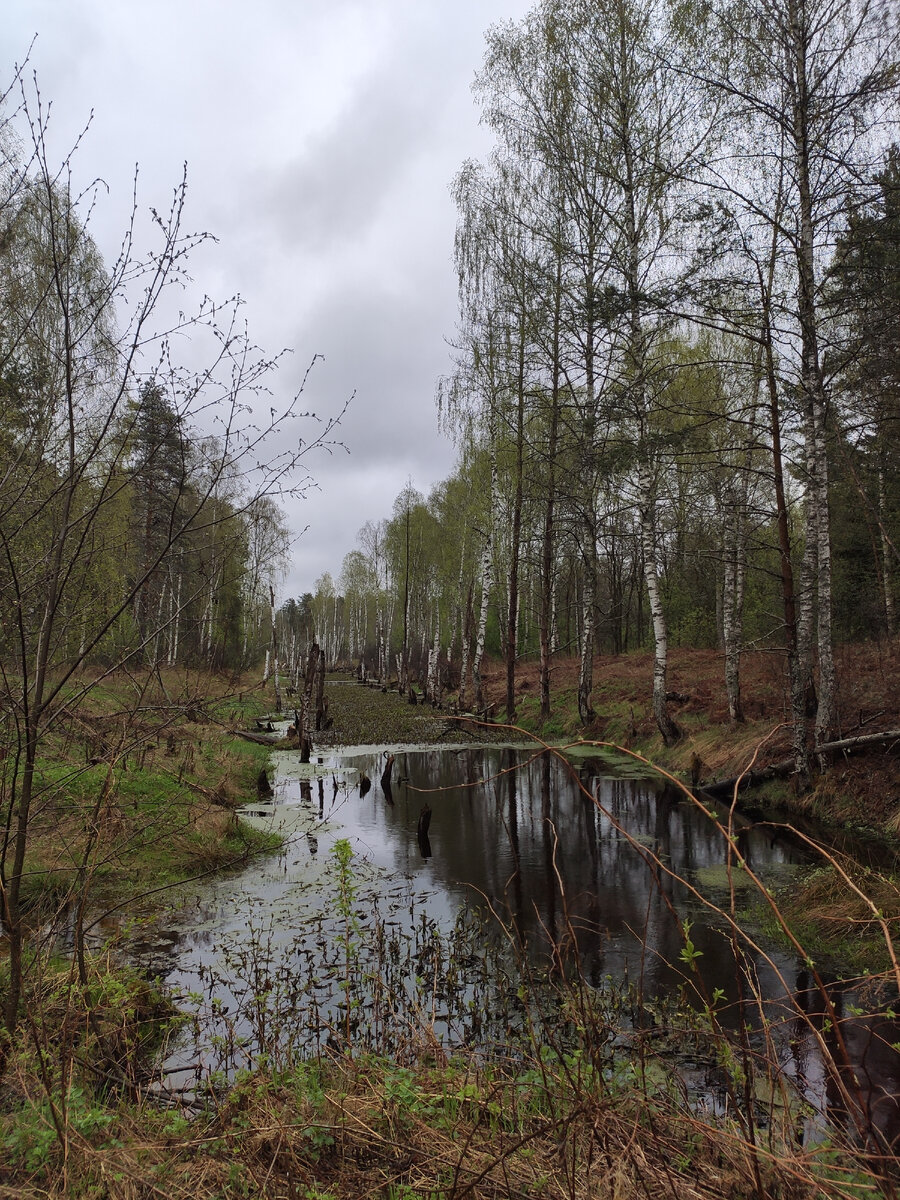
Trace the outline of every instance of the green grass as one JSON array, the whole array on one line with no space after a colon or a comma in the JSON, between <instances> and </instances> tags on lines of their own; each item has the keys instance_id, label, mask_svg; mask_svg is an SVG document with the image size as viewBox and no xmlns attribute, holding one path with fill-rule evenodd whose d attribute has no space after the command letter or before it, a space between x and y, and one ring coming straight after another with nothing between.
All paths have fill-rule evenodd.
<instances>
[{"instance_id":1,"label":"green grass","mask_svg":"<svg viewBox=\"0 0 900 1200\"><path fill-rule=\"evenodd\" d=\"M44 736L37 764L23 887L23 904L36 915L53 912L69 893L86 861L94 896L107 904L121 892L150 890L278 847L279 838L260 833L236 819L234 807L255 797L257 776L270 760L269 748L234 737L221 723L187 720L181 710L143 710L130 727L122 715L135 700L130 682L122 679L120 692L111 681L97 686L83 701L83 715L50 731ZM0 778L10 796L14 759L10 753L0 769ZM255 695L243 699L244 710L260 706ZM86 762L87 754L104 757L104 761Z\"/></svg>"}]
</instances>

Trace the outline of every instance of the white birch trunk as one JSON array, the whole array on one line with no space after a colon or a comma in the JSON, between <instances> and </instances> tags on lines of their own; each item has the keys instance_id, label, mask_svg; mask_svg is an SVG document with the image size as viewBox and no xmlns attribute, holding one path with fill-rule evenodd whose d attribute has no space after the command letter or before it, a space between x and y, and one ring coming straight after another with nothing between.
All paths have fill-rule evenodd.
<instances>
[{"instance_id":1,"label":"white birch trunk","mask_svg":"<svg viewBox=\"0 0 900 1200\"><path fill-rule=\"evenodd\" d=\"M596 578L596 559L594 533L588 525L585 530L585 544L581 614L580 655L578 697L579 718L583 725L588 724L595 716L591 701L594 644L593 639Z\"/></svg>"},{"instance_id":2,"label":"white birch trunk","mask_svg":"<svg viewBox=\"0 0 900 1200\"><path fill-rule=\"evenodd\" d=\"M460 683L458 697L458 706L460 710L465 711L468 699L468 679L470 648L470 630L469 615L472 598L471 587L466 601L461 639Z\"/></svg>"},{"instance_id":3,"label":"white birch trunk","mask_svg":"<svg viewBox=\"0 0 900 1200\"><path fill-rule=\"evenodd\" d=\"M183 574L179 572L173 624L172 647L170 658L170 665L176 665L178 660L178 656L180 636L181 616L182 611L181 606L181 595Z\"/></svg>"},{"instance_id":4,"label":"white birch trunk","mask_svg":"<svg viewBox=\"0 0 900 1200\"><path fill-rule=\"evenodd\" d=\"M640 512L641 522L641 539L644 562L644 571L654 638L653 712L658 727L666 745L671 745L680 738L680 732L669 714L666 700L667 684L667 628L660 591L656 554L656 484L651 470L645 467L641 469L639 480L643 501Z\"/></svg>"},{"instance_id":5,"label":"white birch trunk","mask_svg":"<svg viewBox=\"0 0 900 1200\"><path fill-rule=\"evenodd\" d=\"M473 662L474 704L477 710L484 707L484 700L481 667L485 646L486 630L492 582L492 558L490 540L486 539L482 555L481 570L481 598L479 618Z\"/></svg>"},{"instance_id":6,"label":"white birch trunk","mask_svg":"<svg viewBox=\"0 0 900 1200\"><path fill-rule=\"evenodd\" d=\"M485 645L487 620L492 586L494 519L496 499L499 493L496 443L492 436L491 441L491 478L489 516L490 528L483 547L481 566L481 582L482 588L479 618L473 662L474 705L477 710L485 706L481 668Z\"/></svg>"}]
</instances>

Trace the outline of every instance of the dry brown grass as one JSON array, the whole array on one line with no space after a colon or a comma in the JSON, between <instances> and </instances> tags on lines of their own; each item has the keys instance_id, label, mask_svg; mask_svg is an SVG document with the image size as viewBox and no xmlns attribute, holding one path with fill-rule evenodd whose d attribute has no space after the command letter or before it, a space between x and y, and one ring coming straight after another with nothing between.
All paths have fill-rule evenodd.
<instances>
[{"instance_id":1,"label":"dry brown grass","mask_svg":"<svg viewBox=\"0 0 900 1200\"><path fill-rule=\"evenodd\" d=\"M657 734L651 711L653 657L649 651L594 659L594 705L599 716L583 736L619 742L678 772L688 773L694 753L702 759L704 780L728 778L745 770L759 746L758 767L790 756L789 707L785 658L781 651L751 650L742 655L741 670L744 723L729 722L724 677L724 657L719 651L676 648L670 652L668 687L681 698L671 703L671 712L685 734L679 745L667 750ZM798 798L784 789L783 803L839 823L862 824L894 835L900 828L900 756L876 748L862 757L846 757L816 783L815 793ZM839 733L843 736L900 727L900 639L842 646L837 649ZM553 710L568 712L570 728L577 728L574 696L578 678L578 660L570 656L553 661ZM540 669L534 660L516 665L517 690L520 695L537 696ZM488 697L501 710L505 700L505 670L495 662L485 673Z\"/></svg>"},{"instance_id":2,"label":"dry brown grass","mask_svg":"<svg viewBox=\"0 0 900 1200\"><path fill-rule=\"evenodd\" d=\"M307 1100L292 1079L276 1081L261 1073L221 1100L213 1117L196 1120L186 1133L170 1119L130 1109L119 1114L114 1144L73 1132L39 1179L6 1167L0 1174L0 1196L48 1200L77 1197L111 1200L230 1200L248 1196L266 1200L357 1200L367 1196L393 1200L516 1200L543 1196L566 1200L734 1200L764 1196L805 1200L825 1194L802 1152L778 1156L752 1151L733 1131L717 1131L691 1115L634 1094L600 1095L570 1089L566 1101L546 1102L533 1112L523 1111L523 1089L513 1083L445 1070L417 1071L414 1085L401 1101L389 1094L380 1065L347 1061L330 1065L326 1089ZM448 1093L466 1093L456 1108L448 1104ZM843 1195L839 1183L828 1195Z\"/></svg>"}]
</instances>

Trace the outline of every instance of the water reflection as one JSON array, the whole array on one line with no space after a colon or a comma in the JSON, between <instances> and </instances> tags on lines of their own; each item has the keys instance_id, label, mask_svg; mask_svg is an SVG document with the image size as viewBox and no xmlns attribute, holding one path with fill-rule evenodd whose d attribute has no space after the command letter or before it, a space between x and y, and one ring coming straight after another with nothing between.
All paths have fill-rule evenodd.
<instances>
[{"instance_id":1,"label":"water reflection","mask_svg":"<svg viewBox=\"0 0 900 1200\"><path fill-rule=\"evenodd\" d=\"M223 945L233 946L264 929L269 968L281 955L314 956L314 948L298 948L303 921L328 908L328 855L337 837L349 837L355 853L354 872L375 893L387 894L405 879L411 901L392 906L390 921L418 920L423 913L448 930L460 906L474 897L514 925L520 946L533 963L562 972L577 961L585 978L597 988L629 978L641 1000L634 1020L662 1027L668 1001L680 995L696 1007L712 1004L723 1027L765 1031L784 1080L795 1082L816 1111L849 1112L865 1104L890 1143L900 1131L897 1029L887 1018L853 1015L863 999L838 987L823 999L806 967L791 951L767 944L745 915L740 923L752 935L736 952L728 917L732 903L725 841L715 822L698 807L648 781L610 777L590 765L577 774L553 755L479 747L397 752L393 786L382 781L387 752L329 756L315 779L303 774L294 754L278 756L268 822L288 835L286 849L279 857L251 867L236 881L218 881L204 892L197 912L185 915L179 959L169 975L184 992L212 988L223 1006L236 1005L237 986L228 983L220 963ZM784 884L805 860L804 848L768 826L741 821L736 832L738 853L769 887ZM756 890L732 859L735 904L744 910ZM853 1068L829 1072L829 1055ZM685 920L690 921L690 953L686 957Z\"/></svg>"}]
</instances>

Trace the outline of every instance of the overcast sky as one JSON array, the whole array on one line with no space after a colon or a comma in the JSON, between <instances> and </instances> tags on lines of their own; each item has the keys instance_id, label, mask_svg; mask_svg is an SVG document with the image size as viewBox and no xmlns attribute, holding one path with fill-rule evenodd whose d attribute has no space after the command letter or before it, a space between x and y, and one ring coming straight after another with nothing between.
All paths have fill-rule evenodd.
<instances>
[{"instance_id":1,"label":"overcast sky","mask_svg":"<svg viewBox=\"0 0 900 1200\"><path fill-rule=\"evenodd\" d=\"M494 22L520 18L531 4L523 0L258 0L253 7L228 0L4 0L4 82L37 34L30 58L43 98L54 103L53 146L66 146L94 113L75 168L83 181L102 176L111 190L93 227L109 254L128 214L135 163L140 166L139 203L165 206L187 163L189 184L187 226L215 233L219 244L205 246L192 265L198 295L242 295L252 337L268 351L293 348L277 386L282 395L294 390L312 354L325 355L312 374L304 405L321 415L335 412L356 391L339 435L350 452L320 457L311 467L320 489L287 510L294 532L310 527L294 546L284 595L311 590L324 570L336 576L364 521L386 516L408 477L423 493L451 471L455 448L437 429L435 381L449 369L456 305L452 252L455 212L447 189L465 157L483 157L490 146L469 88L482 59L484 30Z\"/></svg>"}]
</instances>

